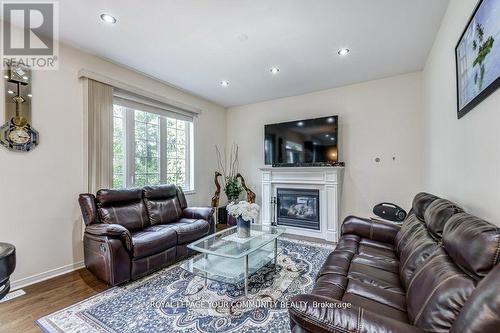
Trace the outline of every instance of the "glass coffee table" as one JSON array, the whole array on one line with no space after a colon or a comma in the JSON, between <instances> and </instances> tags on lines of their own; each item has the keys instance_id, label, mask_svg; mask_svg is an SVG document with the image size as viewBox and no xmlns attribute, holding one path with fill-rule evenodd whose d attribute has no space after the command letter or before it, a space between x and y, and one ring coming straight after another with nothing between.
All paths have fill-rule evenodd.
<instances>
[{"instance_id":1,"label":"glass coffee table","mask_svg":"<svg viewBox=\"0 0 500 333\"><path fill-rule=\"evenodd\" d=\"M248 277L254 273L271 261L276 265L277 252L277 238L285 232L285 228L266 225L260 225L252 224L251 229L250 238L239 238L237 235L237 227L233 227L208 236L188 245L188 248L201 253L190 259L181 265L182 268L194 274L205 277L205 285L208 279L234 284L244 280L245 295L248 296Z\"/></svg>"}]
</instances>

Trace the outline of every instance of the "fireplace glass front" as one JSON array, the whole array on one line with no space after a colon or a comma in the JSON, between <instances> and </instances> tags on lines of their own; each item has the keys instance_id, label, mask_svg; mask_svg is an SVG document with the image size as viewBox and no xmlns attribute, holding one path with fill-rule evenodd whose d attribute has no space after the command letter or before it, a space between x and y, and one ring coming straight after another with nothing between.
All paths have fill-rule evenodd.
<instances>
[{"instance_id":1,"label":"fireplace glass front","mask_svg":"<svg viewBox=\"0 0 500 333\"><path fill-rule=\"evenodd\" d=\"M283 226L297 227L302 228L316 230L320 230L319 209L319 190L308 189L277 188L277 208L276 212L277 220L277 224Z\"/></svg>"}]
</instances>

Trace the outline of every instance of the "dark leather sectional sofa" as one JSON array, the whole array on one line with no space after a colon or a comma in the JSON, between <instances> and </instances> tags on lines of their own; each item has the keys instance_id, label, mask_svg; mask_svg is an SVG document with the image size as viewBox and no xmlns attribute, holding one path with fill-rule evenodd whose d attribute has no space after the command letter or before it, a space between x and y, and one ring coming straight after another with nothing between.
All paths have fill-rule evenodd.
<instances>
[{"instance_id":1,"label":"dark leather sectional sofa","mask_svg":"<svg viewBox=\"0 0 500 333\"><path fill-rule=\"evenodd\" d=\"M187 244L214 232L215 228L212 208L204 207L188 207L182 189L173 185L160 185L134 189L112 190L99 190L95 196L91 194L80 194L79 201L86 227L84 234L84 255L86 267L100 279L111 285L115 285L139 278L161 268L169 265L189 254Z\"/></svg>"},{"instance_id":2,"label":"dark leather sectional sofa","mask_svg":"<svg viewBox=\"0 0 500 333\"><path fill-rule=\"evenodd\" d=\"M348 217L343 224L341 239L320 270L314 288L310 294L294 296L292 306L289 310L292 333L318 332L405 332L500 333L500 229L494 225L464 212L461 208L451 202L426 193L420 193L414 198L412 210L402 226L363 218Z\"/></svg>"}]
</instances>

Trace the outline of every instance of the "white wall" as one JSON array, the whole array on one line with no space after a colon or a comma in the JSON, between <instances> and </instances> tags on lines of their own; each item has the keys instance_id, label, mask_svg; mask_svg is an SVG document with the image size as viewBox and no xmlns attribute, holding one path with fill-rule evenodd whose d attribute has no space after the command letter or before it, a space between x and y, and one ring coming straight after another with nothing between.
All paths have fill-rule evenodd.
<instances>
[{"instance_id":1,"label":"white wall","mask_svg":"<svg viewBox=\"0 0 500 333\"><path fill-rule=\"evenodd\" d=\"M40 132L40 145L30 153L15 153L0 147L0 206L1 216L0 241L12 243L17 247L17 267L11 280L15 281L83 260L82 252L80 212L77 202L78 194L86 190L86 181L83 177L85 158L83 154L83 90L77 74L80 69L85 68L180 102L202 109L195 131L196 148L195 153L195 169L196 194L187 197L191 205L208 205L213 192L212 173L216 166L214 144L225 147L225 109L221 107L86 53L61 45L59 71L33 71L33 115L32 124ZM2 101L0 116L2 123L4 118L4 105Z\"/></svg>"},{"instance_id":2,"label":"white wall","mask_svg":"<svg viewBox=\"0 0 500 333\"><path fill-rule=\"evenodd\" d=\"M85 190L86 182L84 178L82 86L76 75L82 67L106 75L203 110L196 131L196 194L187 197L191 205L207 205L213 192L212 172L216 167L214 144L224 147L236 142L240 147L240 170L260 199L260 175L258 168L263 167L263 124L332 115L340 115L340 160L347 162L343 190L342 217L350 214L369 215L374 204L383 201L392 201L408 209L415 192L425 190L461 203L468 211L500 225L500 212L497 208L500 197L500 112L500 91L494 94L459 121L456 117L456 98L454 48L474 8L476 0L452 0L423 73L415 73L292 97L232 108L227 111L219 106L83 52L61 45L60 69L56 71L34 71L33 76L33 125L40 133L40 145L30 153L14 153L0 147L0 240L16 244L18 263L12 280L24 282L31 276L82 261L81 226L77 195ZM4 105L1 99L0 120L3 120ZM381 157L381 163L374 163L375 157Z\"/></svg>"},{"instance_id":3,"label":"white wall","mask_svg":"<svg viewBox=\"0 0 500 333\"><path fill-rule=\"evenodd\" d=\"M419 72L405 75L302 95L227 109L227 148L233 143L238 144L240 149L240 170L260 200L261 186L259 168L264 165L263 148L264 124L333 115L339 115L340 130L340 160L347 162L343 190L342 217L350 214L371 215L371 210L374 205L382 201L394 202L406 208L410 207L412 198L421 188L422 155L421 150L421 76ZM373 162L376 157L381 157L381 163ZM396 160L392 161L392 156L396 156Z\"/></svg>"},{"instance_id":4,"label":"white wall","mask_svg":"<svg viewBox=\"0 0 500 333\"><path fill-rule=\"evenodd\" d=\"M460 204L471 213L500 225L500 212L498 208L500 200L500 91L496 92L458 121L456 113L456 82L454 49L476 5L477 0L451 0L423 73L424 135L424 174L425 188L437 195L448 198Z\"/></svg>"}]
</instances>

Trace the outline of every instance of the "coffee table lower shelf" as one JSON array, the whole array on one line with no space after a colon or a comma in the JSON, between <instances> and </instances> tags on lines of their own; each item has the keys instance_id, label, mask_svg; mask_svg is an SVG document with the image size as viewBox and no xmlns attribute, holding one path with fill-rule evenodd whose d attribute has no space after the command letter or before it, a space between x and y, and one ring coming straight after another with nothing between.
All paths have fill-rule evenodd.
<instances>
[{"instance_id":1,"label":"coffee table lower shelf","mask_svg":"<svg viewBox=\"0 0 500 333\"><path fill-rule=\"evenodd\" d=\"M205 286L208 279L226 283L236 284L244 280L245 295L248 296L248 278L271 261L276 265L277 255L277 240L275 240L241 258L230 258L207 253L201 253L186 261L181 267L186 270L194 274L205 278Z\"/></svg>"}]
</instances>

